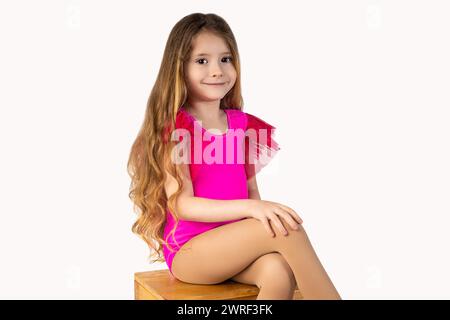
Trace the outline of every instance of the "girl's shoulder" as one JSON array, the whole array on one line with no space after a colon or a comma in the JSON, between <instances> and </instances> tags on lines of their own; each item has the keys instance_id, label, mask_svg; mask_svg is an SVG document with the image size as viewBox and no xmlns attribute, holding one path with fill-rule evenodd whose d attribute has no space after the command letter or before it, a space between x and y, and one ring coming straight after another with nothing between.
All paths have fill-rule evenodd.
<instances>
[{"instance_id":1,"label":"girl's shoulder","mask_svg":"<svg viewBox=\"0 0 450 320\"><path fill-rule=\"evenodd\" d=\"M240 127L244 129L254 129L256 130L261 129L274 130L276 127L272 125L255 115L238 109L228 108L230 109L226 109L230 119L232 119L234 124L236 124L236 127Z\"/></svg>"},{"instance_id":2,"label":"girl's shoulder","mask_svg":"<svg viewBox=\"0 0 450 320\"><path fill-rule=\"evenodd\" d=\"M240 128L245 130L246 124L246 117L245 112L241 111L240 109L229 108L225 109L224 109L228 116L228 119L230 123L230 127L234 129L236 129Z\"/></svg>"},{"instance_id":3,"label":"girl's shoulder","mask_svg":"<svg viewBox=\"0 0 450 320\"><path fill-rule=\"evenodd\" d=\"M169 143L167 142L171 140L171 134L173 134L172 130L173 131L177 129L183 129L187 130L192 133L193 131L193 121L185 111L181 109L180 108L177 112L175 119L175 123L174 128L170 120L167 124L164 125L161 135L164 144ZM186 134L183 132L178 132L179 136L183 136Z\"/></svg>"},{"instance_id":4,"label":"girl's shoulder","mask_svg":"<svg viewBox=\"0 0 450 320\"><path fill-rule=\"evenodd\" d=\"M175 128L179 129L182 128L190 130L193 126L193 121L194 123L192 116L188 113L182 108L180 108L177 113L176 119Z\"/></svg>"}]
</instances>

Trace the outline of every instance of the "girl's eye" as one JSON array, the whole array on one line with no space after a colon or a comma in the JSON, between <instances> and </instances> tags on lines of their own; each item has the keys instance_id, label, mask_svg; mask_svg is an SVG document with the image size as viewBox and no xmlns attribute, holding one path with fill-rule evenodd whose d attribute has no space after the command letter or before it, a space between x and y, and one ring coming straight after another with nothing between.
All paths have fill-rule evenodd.
<instances>
[{"instance_id":1,"label":"girl's eye","mask_svg":"<svg viewBox=\"0 0 450 320\"><path fill-rule=\"evenodd\" d=\"M233 58L230 56L226 57L223 58L225 59L230 59L230 63L231 62ZM198 59L196 62L202 61L207 59L203 58L200 58L202 59ZM201 63L199 64L203 64L205 63Z\"/></svg>"}]
</instances>

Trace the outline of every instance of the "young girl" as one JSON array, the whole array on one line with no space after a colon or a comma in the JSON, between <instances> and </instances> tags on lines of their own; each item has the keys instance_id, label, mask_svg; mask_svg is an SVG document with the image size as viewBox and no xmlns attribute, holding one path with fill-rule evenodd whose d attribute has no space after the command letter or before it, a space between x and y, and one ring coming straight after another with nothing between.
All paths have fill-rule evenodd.
<instances>
[{"instance_id":1,"label":"young girl","mask_svg":"<svg viewBox=\"0 0 450 320\"><path fill-rule=\"evenodd\" d=\"M129 195L140 213L131 230L141 237L157 255L156 261L166 261L171 274L181 281L197 284L217 284L228 279L258 286L260 290L257 299L293 299L293 293L297 287L305 299L341 299L318 258L302 225L302 220L294 210L283 204L260 199L256 179L256 175L280 149L272 137L275 128L259 118L242 111L242 105L239 54L234 36L226 21L214 14L195 13L182 18L172 29L167 42L160 70L148 101L144 122L132 147L128 163L128 171L132 179Z\"/></svg>"}]
</instances>

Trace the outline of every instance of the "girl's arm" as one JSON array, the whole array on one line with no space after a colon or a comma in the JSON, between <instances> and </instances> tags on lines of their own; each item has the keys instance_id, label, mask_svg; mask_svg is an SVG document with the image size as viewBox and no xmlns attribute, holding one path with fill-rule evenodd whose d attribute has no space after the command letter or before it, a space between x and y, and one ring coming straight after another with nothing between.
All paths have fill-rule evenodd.
<instances>
[{"instance_id":1,"label":"girl's arm","mask_svg":"<svg viewBox=\"0 0 450 320\"><path fill-rule=\"evenodd\" d=\"M201 222L219 222L250 217L249 208L254 201L253 199L222 200L218 200L194 196L193 189L188 167L186 164L181 164L182 177L184 186L182 191L178 197L176 205L176 209L180 219L185 220ZM167 177L165 184L165 191L168 198L179 188L175 178L166 171Z\"/></svg>"},{"instance_id":2,"label":"girl's arm","mask_svg":"<svg viewBox=\"0 0 450 320\"><path fill-rule=\"evenodd\" d=\"M248 180L247 179L247 184L249 195L249 199L261 200L261 199L258 188L256 179L256 175L253 176L253 177Z\"/></svg>"}]
</instances>

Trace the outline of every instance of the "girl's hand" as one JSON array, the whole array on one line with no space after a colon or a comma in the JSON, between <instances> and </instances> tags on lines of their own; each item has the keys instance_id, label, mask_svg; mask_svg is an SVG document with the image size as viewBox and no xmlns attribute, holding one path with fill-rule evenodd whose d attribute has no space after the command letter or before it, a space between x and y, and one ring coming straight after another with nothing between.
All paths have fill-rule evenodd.
<instances>
[{"instance_id":1,"label":"girl's hand","mask_svg":"<svg viewBox=\"0 0 450 320\"><path fill-rule=\"evenodd\" d=\"M286 222L294 229L297 230L298 228L298 224L302 224L303 221L297 213L292 209L282 204L270 201L253 199L249 208L249 212L250 216L261 221L268 232L273 238L275 236L275 232L271 228L268 220L271 220L277 227L286 237L287 231L284 227L280 220L279 216L283 217Z\"/></svg>"}]
</instances>

